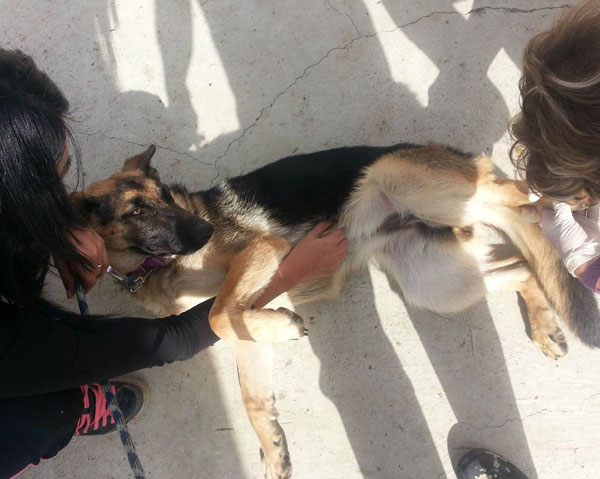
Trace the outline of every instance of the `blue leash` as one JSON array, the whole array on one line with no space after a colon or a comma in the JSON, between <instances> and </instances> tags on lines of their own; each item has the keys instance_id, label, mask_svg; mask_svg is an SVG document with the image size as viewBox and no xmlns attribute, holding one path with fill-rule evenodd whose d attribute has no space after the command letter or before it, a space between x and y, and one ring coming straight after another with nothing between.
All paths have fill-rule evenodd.
<instances>
[{"instance_id":1,"label":"blue leash","mask_svg":"<svg viewBox=\"0 0 600 479\"><path fill-rule=\"evenodd\" d=\"M134 444L124 420L122 412L114 395L109 380L99 382L105 396L109 409L114 420L122 443L125 449L128 461L136 479L146 479L145 473L139 460ZM81 315L88 315L88 306L83 286L78 279L75 283L76 289L76 296Z\"/></svg>"}]
</instances>

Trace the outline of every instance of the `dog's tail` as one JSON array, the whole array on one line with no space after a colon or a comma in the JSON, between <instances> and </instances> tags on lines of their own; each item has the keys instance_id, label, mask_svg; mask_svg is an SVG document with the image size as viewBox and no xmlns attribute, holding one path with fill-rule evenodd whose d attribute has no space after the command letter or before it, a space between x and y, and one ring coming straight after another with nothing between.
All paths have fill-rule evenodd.
<instances>
[{"instance_id":1,"label":"dog's tail","mask_svg":"<svg viewBox=\"0 0 600 479\"><path fill-rule=\"evenodd\" d=\"M543 234L539 225L526 223L522 220L520 210L513 207L496 205L491 207L486 213L486 218L485 222L504 231L520 250L529 263L551 305L562 319L567 322L570 328L587 346L600 347L600 313L594 294L583 286L580 281L573 277L567 270L558 254Z\"/></svg>"}]
</instances>

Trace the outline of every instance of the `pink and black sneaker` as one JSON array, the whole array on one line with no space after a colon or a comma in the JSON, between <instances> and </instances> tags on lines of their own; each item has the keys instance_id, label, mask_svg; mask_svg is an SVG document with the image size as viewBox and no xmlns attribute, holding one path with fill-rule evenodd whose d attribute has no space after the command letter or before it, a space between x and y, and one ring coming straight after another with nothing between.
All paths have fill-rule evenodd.
<instances>
[{"instance_id":1,"label":"pink and black sneaker","mask_svg":"<svg viewBox=\"0 0 600 479\"><path fill-rule=\"evenodd\" d=\"M108 407L104 394L99 384L81 385L83 395L84 409L76 427L75 434L80 436L103 435L116 430L116 425ZM111 386L123 415L125 422L128 423L141 413L148 395L146 385L139 381L129 379L111 382Z\"/></svg>"}]
</instances>

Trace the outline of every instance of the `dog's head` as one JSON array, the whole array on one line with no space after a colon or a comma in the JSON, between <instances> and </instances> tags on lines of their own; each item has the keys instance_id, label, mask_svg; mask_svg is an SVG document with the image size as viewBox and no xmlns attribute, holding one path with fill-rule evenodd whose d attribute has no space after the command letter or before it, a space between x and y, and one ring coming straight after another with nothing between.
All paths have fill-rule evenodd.
<instances>
[{"instance_id":1,"label":"dog's head","mask_svg":"<svg viewBox=\"0 0 600 479\"><path fill-rule=\"evenodd\" d=\"M94 183L83 193L75 193L70 197L79 211L89 223L104 239L107 249L116 252L132 252L144 256L165 256L190 254L202 248L210 239L213 229L208 222L192 214L176 204L168 187L160 183L158 172L149 164L157 148L153 145L142 153L126 160L122 170L105 180Z\"/></svg>"}]
</instances>

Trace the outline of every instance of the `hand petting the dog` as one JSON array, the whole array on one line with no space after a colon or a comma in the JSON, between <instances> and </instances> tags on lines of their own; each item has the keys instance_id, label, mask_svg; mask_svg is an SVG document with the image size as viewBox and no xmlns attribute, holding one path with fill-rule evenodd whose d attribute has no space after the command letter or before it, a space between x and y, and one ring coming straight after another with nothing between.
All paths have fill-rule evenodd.
<instances>
[{"instance_id":1,"label":"hand petting the dog","mask_svg":"<svg viewBox=\"0 0 600 479\"><path fill-rule=\"evenodd\" d=\"M279 273L295 284L311 280L319 279L331 276L338 268L347 250L349 243L345 236L344 230L338 229L326 234L326 231L332 226L331 222L322 221L315 226L292 250L280 265Z\"/></svg>"},{"instance_id":2,"label":"hand petting the dog","mask_svg":"<svg viewBox=\"0 0 600 479\"><path fill-rule=\"evenodd\" d=\"M281 263L271 283L255 303L254 307L262 307L280 294L303 282L329 277L337 270L345 255L349 245L343 230L339 229L326 233L333 223L326 221L322 221L315 226L291 251Z\"/></svg>"},{"instance_id":3,"label":"hand petting the dog","mask_svg":"<svg viewBox=\"0 0 600 479\"><path fill-rule=\"evenodd\" d=\"M86 293L95 285L97 281L106 271L109 265L108 255L103 240L93 229L87 228L76 228L71 231L72 237L70 240L76 250L90 261L92 265L91 269L87 269L77 264L71 263L59 258L53 258L55 267L57 269L67 293L68 298L74 297L75 291L75 278L79 278L83 285Z\"/></svg>"}]
</instances>

